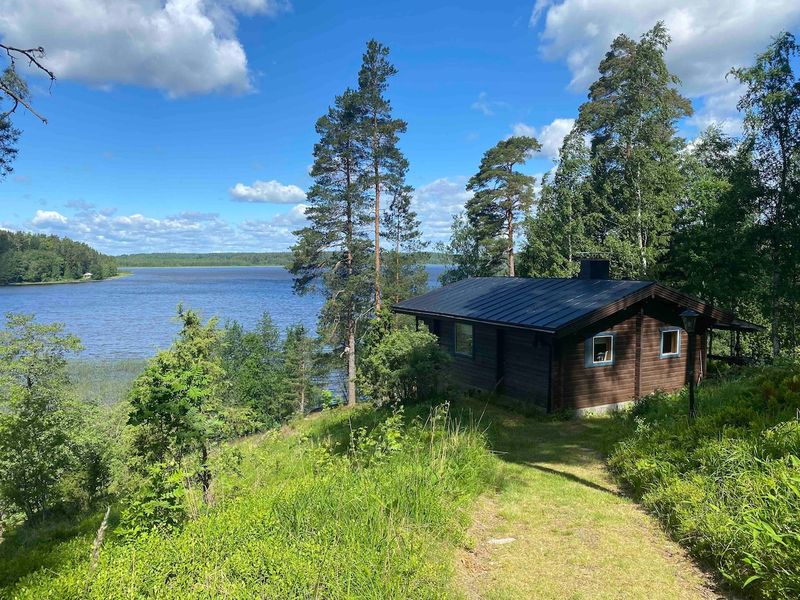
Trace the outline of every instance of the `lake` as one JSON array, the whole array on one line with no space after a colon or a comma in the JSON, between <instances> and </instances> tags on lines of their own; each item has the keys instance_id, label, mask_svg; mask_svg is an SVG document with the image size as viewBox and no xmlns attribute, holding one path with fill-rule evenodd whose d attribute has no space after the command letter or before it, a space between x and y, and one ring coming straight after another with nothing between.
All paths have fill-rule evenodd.
<instances>
[{"instance_id":1,"label":"lake","mask_svg":"<svg viewBox=\"0 0 800 600\"><path fill-rule=\"evenodd\" d=\"M63 322L67 331L79 337L85 347L81 358L116 359L147 357L170 345L179 327L174 319L177 305L182 301L185 306L199 311L204 318L218 316L223 323L227 319L240 321L245 327L253 327L264 311L269 312L277 326L282 329L299 322L314 332L322 299L319 295L296 296L292 290L292 275L282 267L172 267L168 268L129 268L133 275L106 281L51 285L9 286L0 287L0 313L15 312L34 313L40 322ZM428 265L430 286L438 285L437 278L444 268L439 265Z\"/></svg>"}]
</instances>

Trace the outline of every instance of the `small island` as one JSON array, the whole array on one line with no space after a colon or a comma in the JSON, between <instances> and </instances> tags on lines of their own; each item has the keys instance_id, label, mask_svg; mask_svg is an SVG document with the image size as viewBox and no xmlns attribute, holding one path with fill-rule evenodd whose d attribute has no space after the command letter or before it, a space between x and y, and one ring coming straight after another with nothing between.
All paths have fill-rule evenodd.
<instances>
[{"instance_id":1,"label":"small island","mask_svg":"<svg viewBox=\"0 0 800 600\"><path fill-rule=\"evenodd\" d=\"M120 275L114 258L101 253L84 243L52 235L35 234L23 232L0 231L0 285L71 283L102 280Z\"/></svg>"}]
</instances>

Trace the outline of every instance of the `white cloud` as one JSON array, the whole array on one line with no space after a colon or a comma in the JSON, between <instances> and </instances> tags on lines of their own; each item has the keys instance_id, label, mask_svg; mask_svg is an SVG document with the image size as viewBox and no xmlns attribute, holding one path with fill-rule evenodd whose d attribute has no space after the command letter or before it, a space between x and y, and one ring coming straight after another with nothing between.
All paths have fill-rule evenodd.
<instances>
[{"instance_id":1,"label":"white cloud","mask_svg":"<svg viewBox=\"0 0 800 600\"><path fill-rule=\"evenodd\" d=\"M236 36L236 14L275 16L291 7L286 0L25 0L1 0L0 30L4 43L28 47L33 43L42 45L47 50L47 64L59 79L72 79L100 87L121 84L139 85L163 90L171 97L220 91L241 93L252 88L245 50Z\"/></svg>"},{"instance_id":2,"label":"white cloud","mask_svg":"<svg viewBox=\"0 0 800 600\"><path fill-rule=\"evenodd\" d=\"M737 84L728 91L710 95L706 98L704 103L689 120L691 124L695 125L699 130L703 130L712 124L716 124L726 133L730 135L740 135L743 127L742 117L736 106L744 91L743 86Z\"/></svg>"},{"instance_id":3,"label":"white cloud","mask_svg":"<svg viewBox=\"0 0 800 600\"><path fill-rule=\"evenodd\" d=\"M540 50L546 59L564 59L572 75L570 89L583 92L598 75L597 66L614 38L622 32L636 39L660 20L664 21L673 40L665 55L668 66L682 81L682 93L703 101L694 103L700 107L694 123L700 125L716 119L726 130L735 132L741 128L741 120L731 108L730 96L737 88L736 82L726 75L732 67L751 64L756 54L764 49L778 32L791 29L800 23L800 3L795 0L660 0L537 0L532 12L531 27L543 22Z\"/></svg>"},{"instance_id":4,"label":"white cloud","mask_svg":"<svg viewBox=\"0 0 800 600\"><path fill-rule=\"evenodd\" d=\"M247 185L242 183L238 183L228 191L233 201L253 203L294 204L304 201L306 198L305 192L297 186L291 184L285 185L275 180L265 181L257 180L251 185Z\"/></svg>"},{"instance_id":5,"label":"white cloud","mask_svg":"<svg viewBox=\"0 0 800 600\"><path fill-rule=\"evenodd\" d=\"M478 111L487 116L493 116L496 109L507 107L507 102L489 100L487 92L481 92L479 95L477 100L471 104L471 109Z\"/></svg>"},{"instance_id":6,"label":"white cloud","mask_svg":"<svg viewBox=\"0 0 800 600\"><path fill-rule=\"evenodd\" d=\"M539 129L524 123L517 123L512 126L512 134L515 136L530 136L534 137L541 143L542 147L540 154L548 158L554 159L557 158L564 138L571 130L576 120L569 118L557 118L547 125Z\"/></svg>"},{"instance_id":7,"label":"white cloud","mask_svg":"<svg viewBox=\"0 0 800 600\"><path fill-rule=\"evenodd\" d=\"M651 0L644 2L633 0L566 0L554 3L540 1L535 6L531 21L534 26L544 16L541 49L545 56L552 59L565 59L573 76L571 87L583 91L596 77L598 64L615 36L624 33L636 39L660 20L664 21L673 39L666 56L669 67L682 79L687 93L694 96L711 93L726 88L725 75L731 67L751 63L755 54L763 49L775 34L800 22L800 4L794 0L730 0L724 3L717 0Z\"/></svg>"},{"instance_id":8,"label":"white cloud","mask_svg":"<svg viewBox=\"0 0 800 600\"><path fill-rule=\"evenodd\" d=\"M56 225L60 226L67 224L67 217L56 211L37 210L31 222L35 225L39 226L42 225L47 225L51 226Z\"/></svg>"},{"instance_id":9,"label":"white cloud","mask_svg":"<svg viewBox=\"0 0 800 600\"><path fill-rule=\"evenodd\" d=\"M445 241L450 238L452 220L453 216L463 210L465 202L471 198L473 194L466 189L467 177L461 176L440 178L418 188L414 194L412 205L421 222L421 228L425 238L430 241Z\"/></svg>"},{"instance_id":10,"label":"white cloud","mask_svg":"<svg viewBox=\"0 0 800 600\"><path fill-rule=\"evenodd\" d=\"M294 241L293 231L303 226L305 222L305 205L300 204L291 208L288 212L276 215L270 219L246 221L239 223L228 222L215 213L185 212L162 218L153 217L137 213L126 215L117 215L113 209L98 210L90 206L79 210L69 218L54 211L37 210L35 215L27 224L26 228L37 233L55 233L85 242L103 252L114 254L137 252L279 251L288 249Z\"/></svg>"}]
</instances>

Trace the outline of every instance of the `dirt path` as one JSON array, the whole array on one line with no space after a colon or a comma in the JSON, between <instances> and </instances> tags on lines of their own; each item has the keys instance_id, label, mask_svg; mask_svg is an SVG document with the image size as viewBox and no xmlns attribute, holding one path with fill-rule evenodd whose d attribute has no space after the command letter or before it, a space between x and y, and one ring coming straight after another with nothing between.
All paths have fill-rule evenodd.
<instances>
[{"instance_id":1,"label":"dirt path","mask_svg":"<svg viewBox=\"0 0 800 600\"><path fill-rule=\"evenodd\" d=\"M458 583L466 598L507 599L579 598L706 599L723 597L715 592L708 577L692 563L680 546L668 538L655 520L619 491L610 478L598 453L594 450L601 441L603 424L591 421L539 422L490 408L483 419L495 449L505 461L505 481L499 493L480 499L470 534L470 548L462 552L458 566Z\"/></svg>"}]
</instances>

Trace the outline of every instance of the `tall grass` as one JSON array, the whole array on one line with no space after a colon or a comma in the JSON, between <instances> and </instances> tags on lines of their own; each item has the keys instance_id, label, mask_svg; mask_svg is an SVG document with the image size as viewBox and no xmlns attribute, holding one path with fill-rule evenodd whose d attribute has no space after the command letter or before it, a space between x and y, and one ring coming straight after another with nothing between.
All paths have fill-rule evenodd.
<instances>
[{"instance_id":1,"label":"tall grass","mask_svg":"<svg viewBox=\"0 0 800 600\"><path fill-rule=\"evenodd\" d=\"M73 389L79 399L86 402L102 406L113 405L125 398L133 381L144 369L146 365L146 359L127 359L109 360L79 359L68 362L68 372Z\"/></svg>"},{"instance_id":2,"label":"tall grass","mask_svg":"<svg viewBox=\"0 0 800 600\"><path fill-rule=\"evenodd\" d=\"M473 499L495 481L497 464L477 428L456 423L442 407L427 415L413 418L366 409L333 411L299 424L300 434L273 433L242 441L220 457L213 505L172 535L151 533L128 543L113 534L107 537L94 569L90 570L91 535L85 534L81 557L25 575L0 592L14 598L107 598L156 596L161 598L216 597L309 598L441 598L450 595L454 547L463 539Z\"/></svg>"},{"instance_id":3,"label":"tall grass","mask_svg":"<svg viewBox=\"0 0 800 600\"><path fill-rule=\"evenodd\" d=\"M701 387L699 394L699 417L693 422L687 421L685 394L657 395L644 401L626 418L635 431L617 447L610 458L610 467L642 500L643 504L660 518L672 534L697 557L714 566L733 588L758 598L800 598L800 425L796 418L800 402L800 367L793 363L751 371L741 378Z\"/></svg>"}]
</instances>

